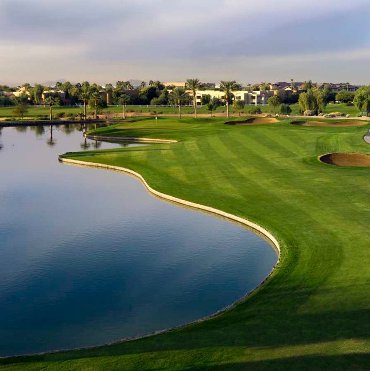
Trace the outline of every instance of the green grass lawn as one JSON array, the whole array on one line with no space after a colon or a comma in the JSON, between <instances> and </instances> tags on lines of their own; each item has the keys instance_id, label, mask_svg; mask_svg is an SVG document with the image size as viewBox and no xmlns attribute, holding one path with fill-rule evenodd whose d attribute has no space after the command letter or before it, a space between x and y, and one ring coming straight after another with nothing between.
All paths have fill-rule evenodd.
<instances>
[{"instance_id":1,"label":"green grass lawn","mask_svg":"<svg viewBox=\"0 0 370 371\"><path fill-rule=\"evenodd\" d=\"M270 279L252 295L234 308L213 319L178 330L135 341L90 349L14 359L0 360L0 369L110 370L114 369L155 370L216 370L227 369L276 370L364 370L370 367L370 239L369 235L370 215L370 168L333 167L319 162L316 156L329 152L357 152L370 153L370 146L361 139L370 126L362 127L307 127L291 125L287 120L276 124L256 126L225 126L222 119L182 119L159 118L157 122L151 119L142 119L96 130L98 134L177 139L178 143L70 154L66 156L85 161L98 162L126 167L141 173L152 187L162 192L195 202L215 207L258 223L273 233L282 244L281 262Z\"/></svg>"},{"instance_id":2,"label":"green grass lawn","mask_svg":"<svg viewBox=\"0 0 370 371\"><path fill-rule=\"evenodd\" d=\"M159 114L177 114L179 110L175 107L169 107L129 105L126 109L128 113L132 112L148 114L146 113ZM345 104L330 104L325 107L324 113L337 112L348 114L352 116L357 116L359 112L355 106L348 106ZM49 107L39 107L29 106L29 108L26 117L31 119L40 118L48 119L49 111ZM71 113L76 115L83 112L82 107L54 107L53 110L54 114L59 114L62 112L66 114ZM15 119L13 112L14 107L0 107L0 118L11 119ZM122 106L110 106L107 108L102 110L102 115L109 112L122 113ZM291 105L292 115L299 115L299 108L298 104ZM264 113L270 113L272 109L267 105L263 106L258 106L262 111ZM193 112L193 107L182 107L183 114L189 114ZM198 113L203 114L211 114L205 107L198 107ZM222 106L217 108L213 113L226 113L226 107ZM246 106L243 110L246 115L253 106ZM230 106L230 110L231 114L238 114L232 106ZM91 109L88 110L92 115Z\"/></svg>"}]
</instances>

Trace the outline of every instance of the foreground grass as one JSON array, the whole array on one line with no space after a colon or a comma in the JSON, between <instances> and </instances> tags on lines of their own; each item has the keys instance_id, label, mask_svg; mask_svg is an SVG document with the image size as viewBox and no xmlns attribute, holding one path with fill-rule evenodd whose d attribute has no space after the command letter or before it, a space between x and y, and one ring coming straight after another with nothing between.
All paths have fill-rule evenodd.
<instances>
[{"instance_id":1,"label":"foreground grass","mask_svg":"<svg viewBox=\"0 0 370 371\"><path fill-rule=\"evenodd\" d=\"M160 369L176 370L219 369L274 369L293 370L330 369L335 370L368 369L370 346L370 297L369 232L370 214L370 168L340 168L320 163L316 156L329 152L370 152L370 147L361 138L369 127L305 127L291 125L287 122L260 126L227 126L219 119L185 119L180 122L174 119L144 120L96 130L98 134L177 139L179 143L71 154L66 156L86 161L99 162L126 167L141 173L152 187L174 196L215 207L249 219L267 228L281 241L282 249L281 263L269 281L253 295L235 308L214 319L182 329L136 341L91 349L0 361L0 368L37 370L42 368L63 370Z\"/></svg>"}]
</instances>

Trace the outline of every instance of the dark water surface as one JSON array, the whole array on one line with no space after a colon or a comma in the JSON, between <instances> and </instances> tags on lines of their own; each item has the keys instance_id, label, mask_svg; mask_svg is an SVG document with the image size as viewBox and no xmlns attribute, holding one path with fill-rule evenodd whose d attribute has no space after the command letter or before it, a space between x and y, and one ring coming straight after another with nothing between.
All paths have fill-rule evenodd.
<instances>
[{"instance_id":1,"label":"dark water surface","mask_svg":"<svg viewBox=\"0 0 370 371\"><path fill-rule=\"evenodd\" d=\"M3 128L0 137L0 356L21 354L96 345L179 325L208 315L230 304L258 285L269 273L277 260L277 254L265 240L240 226L213 216L174 205L152 197L137 179L122 174L99 169L74 167L60 164L56 156L67 151L77 151L88 146L92 150L98 143L84 140L81 132L72 127L54 128L52 141L49 127L20 129ZM100 142L101 148L111 148L119 145Z\"/></svg>"}]
</instances>

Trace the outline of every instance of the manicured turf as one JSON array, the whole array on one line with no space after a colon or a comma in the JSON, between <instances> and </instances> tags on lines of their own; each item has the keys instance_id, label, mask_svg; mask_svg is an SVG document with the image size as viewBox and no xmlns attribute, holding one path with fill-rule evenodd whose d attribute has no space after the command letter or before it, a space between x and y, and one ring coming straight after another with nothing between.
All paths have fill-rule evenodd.
<instances>
[{"instance_id":1,"label":"manicured turf","mask_svg":"<svg viewBox=\"0 0 370 371\"><path fill-rule=\"evenodd\" d=\"M218 369L347 370L369 368L370 337L370 239L369 235L370 215L370 172L368 168L353 168L329 166L318 161L317 155L330 152L370 152L370 146L361 139L370 126L362 127L307 127L292 125L287 122L257 126L236 126L224 125L221 119L185 119L181 121L160 118L157 122L147 119L96 130L100 134L176 139L179 143L74 154L67 156L86 161L99 162L127 167L141 173L152 187L169 194L199 203L206 204L249 219L267 228L281 241L282 249L281 262L269 281L253 295L235 308L211 320L168 333L131 342L92 349L0 361L0 368L37 370L42 368L64 370L160 369L177 370Z\"/></svg>"}]
</instances>

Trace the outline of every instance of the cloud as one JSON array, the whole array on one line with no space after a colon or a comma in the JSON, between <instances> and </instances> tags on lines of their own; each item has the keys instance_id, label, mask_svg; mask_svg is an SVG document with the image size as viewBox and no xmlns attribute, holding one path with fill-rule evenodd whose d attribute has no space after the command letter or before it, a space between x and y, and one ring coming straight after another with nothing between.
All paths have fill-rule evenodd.
<instances>
[{"instance_id":1,"label":"cloud","mask_svg":"<svg viewBox=\"0 0 370 371\"><path fill-rule=\"evenodd\" d=\"M103 2L95 0L67 0L60 2L45 0L1 0L0 6L0 52L5 58L0 59L0 76L8 75L7 79L24 79L28 72L34 74L26 80L39 80L44 72L53 73L54 69L49 66L36 74L36 65L55 63L61 70L58 75L76 79L80 75L90 79L98 78L112 81L118 79L117 73L131 73L131 77L145 78L149 73L170 76L186 74L196 75L200 72L214 70L221 75L212 77L216 80L228 74L228 66L238 64L241 78L245 70L252 69L255 58L283 58L299 73L293 61L300 56L328 53L347 53L355 50L368 49L370 45L370 35L367 25L370 13L366 0L325 0L282 0L278 2L274 0L251 1L247 0L141 0L135 1L107 0ZM268 65L279 80L279 70L269 60ZM352 59L352 63L362 64L363 59ZM27 61L28 69L18 61L23 59ZM353 79L358 79L357 73L353 71ZM54 78L48 76L41 80Z\"/></svg>"}]
</instances>

